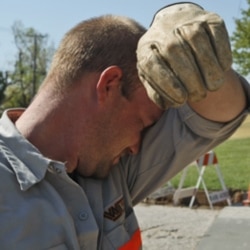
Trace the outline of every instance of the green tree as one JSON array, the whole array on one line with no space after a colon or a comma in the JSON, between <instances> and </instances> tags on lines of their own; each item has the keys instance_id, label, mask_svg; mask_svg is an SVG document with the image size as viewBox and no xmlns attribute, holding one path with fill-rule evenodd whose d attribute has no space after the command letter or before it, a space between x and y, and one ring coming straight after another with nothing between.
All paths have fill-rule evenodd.
<instances>
[{"instance_id":1,"label":"green tree","mask_svg":"<svg viewBox=\"0 0 250 250\"><path fill-rule=\"evenodd\" d=\"M249 6L246 10L242 9L241 10L241 17L236 19L235 18L236 29L233 33L231 37L232 47L234 62L239 73L243 75L248 76L250 72L250 0L247 0L248 6Z\"/></svg>"},{"instance_id":2,"label":"green tree","mask_svg":"<svg viewBox=\"0 0 250 250\"><path fill-rule=\"evenodd\" d=\"M27 107L34 96L39 86L43 80L45 76L53 54L55 50L52 44L48 45L48 35L40 33L33 28L25 28L21 22L17 20L12 27L15 43L18 51L15 63L13 72L9 73L9 80L10 82L5 90L5 96L4 100L2 104L2 108L6 108L16 106L23 107Z\"/></svg>"},{"instance_id":3,"label":"green tree","mask_svg":"<svg viewBox=\"0 0 250 250\"><path fill-rule=\"evenodd\" d=\"M2 103L5 97L5 91L9 84L8 73L7 71L3 72L4 71L0 71L0 103Z\"/></svg>"}]
</instances>

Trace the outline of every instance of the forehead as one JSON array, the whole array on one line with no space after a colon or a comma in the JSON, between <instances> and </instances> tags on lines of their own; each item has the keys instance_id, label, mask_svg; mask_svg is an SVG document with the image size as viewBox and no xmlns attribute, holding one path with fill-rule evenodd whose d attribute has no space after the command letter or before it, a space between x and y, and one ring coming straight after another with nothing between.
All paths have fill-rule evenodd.
<instances>
[{"instance_id":1,"label":"forehead","mask_svg":"<svg viewBox=\"0 0 250 250\"><path fill-rule=\"evenodd\" d=\"M139 87L134 91L134 92L132 96L131 101L135 107L134 107L136 112L140 118L143 122L145 126L149 126L156 122L160 118L163 113L163 110L158 107L148 96L146 90L143 86Z\"/></svg>"}]
</instances>

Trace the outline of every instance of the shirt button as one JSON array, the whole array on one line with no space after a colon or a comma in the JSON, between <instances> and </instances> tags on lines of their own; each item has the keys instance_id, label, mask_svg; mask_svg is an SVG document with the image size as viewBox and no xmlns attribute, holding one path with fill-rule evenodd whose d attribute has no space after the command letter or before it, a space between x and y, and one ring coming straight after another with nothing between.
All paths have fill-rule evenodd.
<instances>
[{"instance_id":1,"label":"shirt button","mask_svg":"<svg viewBox=\"0 0 250 250\"><path fill-rule=\"evenodd\" d=\"M54 167L52 163L51 162L48 166L48 167L50 170L54 170Z\"/></svg>"},{"instance_id":2,"label":"shirt button","mask_svg":"<svg viewBox=\"0 0 250 250\"><path fill-rule=\"evenodd\" d=\"M53 165L55 164L51 163L49 165L49 169L54 172L58 174L61 174L62 172L63 171L55 166Z\"/></svg>"},{"instance_id":3,"label":"shirt button","mask_svg":"<svg viewBox=\"0 0 250 250\"><path fill-rule=\"evenodd\" d=\"M88 218L88 213L84 211L83 211L79 213L78 218L83 221L87 220Z\"/></svg>"},{"instance_id":4,"label":"shirt button","mask_svg":"<svg viewBox=\"0 0 250 250\"><path fill-rule=\"evenodd\" d=\"M57 174L61 174L62 172L62 170L58 168L55 167L55 171Z\"/></svg>"}]
</instances>

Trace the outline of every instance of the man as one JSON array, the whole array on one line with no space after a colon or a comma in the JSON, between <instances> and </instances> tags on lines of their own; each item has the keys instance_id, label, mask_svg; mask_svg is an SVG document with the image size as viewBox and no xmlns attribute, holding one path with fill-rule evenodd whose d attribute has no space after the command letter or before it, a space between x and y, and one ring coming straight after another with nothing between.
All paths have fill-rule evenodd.
<instances>
[{"instance_id":1,"label":"man","mask_svg":"<svg viewBox=\"0 0 250 250\"><path fill-rule=\"evenodd\" d=\"M229 137L241 123L247 114L247 101L250 97L248 84L231 69L221 70L222 81L210 80L209 83L216 85L216 91L210 92L208 87L191 95L188 89L189 83L180 77L187 86L179 87L165 74L167 81L163 83L161 78L155 82L154 76L163 73L154 71L160 60L148 63L154 57L147 53L146 65L142 55L146 50L143 38L137 47L137 43L145 31L139 24L125 17L104 16L82 22L67 33L61 43L55 55L48 75L33 101L26 110L18 109L6 110L0 122L0 163L1 192L0 207L0 241L1 249L141 249L140 231L132 207L173 176L190 162ZM150 29L144 36L148 42L152 38ZM168 31L159 25L162 36ZM173 85L167 91L164 86L169 83ZM207 50L203 57L211 55L212 51ZM214 74L214 66L209 69L209 74ZM195 11L201 7L190 5ZM175 72L177 76L169 75L177 79L179 73ZM193 70L186 77L195 74ZM203 85L202 81L198 82L198 86ZM139 78L136 67L136 63L139 70ZM153 69L147 68L150 63ZM207 72L205 67L203 73Z\"/></svg>"}]
</instances>

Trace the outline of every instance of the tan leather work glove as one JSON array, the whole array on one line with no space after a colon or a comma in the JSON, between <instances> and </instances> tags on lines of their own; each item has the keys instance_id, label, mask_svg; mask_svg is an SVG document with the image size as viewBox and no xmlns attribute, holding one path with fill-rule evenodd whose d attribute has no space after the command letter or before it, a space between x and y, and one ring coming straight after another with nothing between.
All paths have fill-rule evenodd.
<instances>
[{"instance_id":1,"label":"tan leather work glove","mask_svg":"<svg viewBox=\"0 0 250 250\"><path fill-rule=\"evenodd\" d=\"M140 79L144 85L150 98L159 106L164 109L171 107L177 107L183 104L187 101L198 101L202 99L206 96L207 91L216 91L223 83L223 76L225 71L229 70L232 64L232 56L228 34L223 20L216 14L206 11L196 4L190 3L179 3L165 7L157 12L150 27L140 40L137 49L137 66Z\"/></svg>"}]
</instances>

